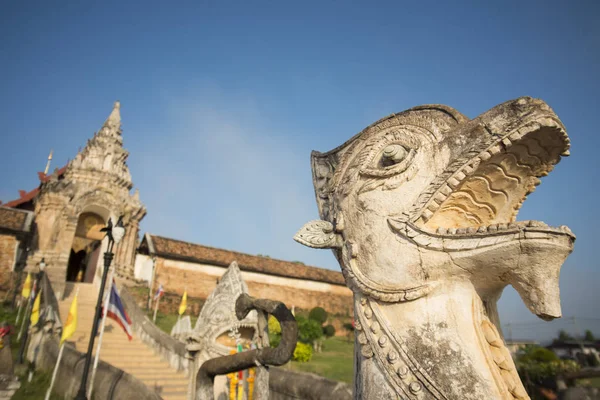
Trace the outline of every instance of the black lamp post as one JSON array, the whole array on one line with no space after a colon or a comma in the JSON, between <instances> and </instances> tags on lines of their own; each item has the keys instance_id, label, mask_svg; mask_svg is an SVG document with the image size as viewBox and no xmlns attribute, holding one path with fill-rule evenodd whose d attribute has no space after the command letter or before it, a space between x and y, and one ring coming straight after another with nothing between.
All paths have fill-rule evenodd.
<instances>
[{"instance_id":1,"label":"black lamp post","mask_svg":"<svg viewBox=\"0 0 600 400\"><path fill-rule=\"evenodd\" d=\"M113 250L114 245L119 243L125 234L125 230L121 216L114 228L110 218L106 227L100 231L106 232L106 237L108 237L108 248L104 255L104 269L99 293L96 308L91 334L86 355L81 383L77 394L74 400L87 400L86 389L89 369L91 362L92 354L101 314L102 300L109 268L114 257Z\"/></svg>"},{"instance_id":2,"label":"black lamp post","mask_svg":"<svg viewBox=\"0 0 600 400\"><path fill-rule=\"evenodd\" d=\"M31 314L33 306L32 303L32 307L25 313L23 323L24 324L22 340L21 341L18 356L18 363L23 365L26 345L28 338L28 333L30 325ZM36 277L35 291L34 295L37 296L39 295L41 288L41 283L43 276L44 270L46 266L45 260L46 259L42 258L38 265L39 271ZM35 301L35 297L29 301Z\"/></svg>"}]
</instances>

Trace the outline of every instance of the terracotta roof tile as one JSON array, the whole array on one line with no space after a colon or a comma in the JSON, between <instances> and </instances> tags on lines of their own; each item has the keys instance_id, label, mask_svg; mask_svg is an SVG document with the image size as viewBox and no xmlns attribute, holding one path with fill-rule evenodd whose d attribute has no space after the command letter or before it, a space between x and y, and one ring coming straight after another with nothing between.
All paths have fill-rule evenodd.
<instances>
[{"instance_id":1,"label":"terracotta roof tile","mask_svg":"<svg viewBox=\"0 0 600 400\"><path fill-rule=\"evenodd\" d=\"M62 176L65 172L68 166L68 164L61 168L56 170L50 174L46 174L42 172L38 172L38 176L40 181L44 183L50 180L54 174L55 172L58 176Z\"/></svg>"},{"instance_id":2,"label":"terracotta roof tile","mask_svg":"<svg viewBox=\"0 0 600 400\"><path fill-rule=\"evenodd\" d=\"M345 285L344 278L340 272L309 266L303 264L247 254L195 244L148 234L151 238L157 255L166 258L183 260L223 266L228 266L232 261L237 261L242 271L255 272L285 277L323 282L340 285Z\"/></svg>"},{"instance_id":3,"label":"terracotta roof tile","mask_svg":"<svg viewBox=\"0 0 600 400\"><path fill-rule=\"evenodd\" d=\"M27 192L20 190L19 192L20 198L8 202L2 205L5 207L16 207L21 204L25 203L32 200L36 197L39 192L39 188L36 188L29 192Z\"/></svg>"},{"instance_id":4,"label":"terracotta roof tile","mask_svg":"<svg viewBox=\"0 0 600 400\"><path fill-rule=\"evenodd\" d=\"M25 232L29 231L32 218L32 213L27 211L19 210L2 206L0 206L0 229L3 229L18 232Z\"/></svg>"},{"instance_id":5,"label":"terracotta roof tile","mask_svg":"<svg viewBox=\"0 0 600 400\"><path fill-rule=\"evenodd\" d=\"M8 207L16 207L24 203L26 203L34 199L38 195L39 191L39 187L27 192L23 190L19 190L19 198L8 202L3 204L3 206ZM41 183L45 183L49 181L52 177L54 173L47 175L42 172L38 172L38 177ZM54 172L60 177L64 174L68 166L68 164L60 168Z\"/></svg>"}]
</instances>

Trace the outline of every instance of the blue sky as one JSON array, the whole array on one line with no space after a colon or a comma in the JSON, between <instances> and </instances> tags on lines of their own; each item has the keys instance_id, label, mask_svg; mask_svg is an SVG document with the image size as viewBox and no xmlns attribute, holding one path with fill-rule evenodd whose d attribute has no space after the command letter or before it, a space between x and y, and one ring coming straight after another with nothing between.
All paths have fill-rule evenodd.
<instances>
[{"instance_id":1,"label":"blue sky","mask_svg":"<svg viewBox=\"0 0 600 400\"><path fill-rule=\"evenodd\" d=\"M304 222L317 217L308 159L311 150L329 151L380 117L420 104L435 103L449 104L472 118L501 102L524 95L542 98L557 111L572 138L572 156L563 160L524 205L518 219L539 219L553 225L568 224L578 236L574 252L564 266L561 281L563 315L579 317L577 329L592 328L600 336L600 274L596 255L598 215L597 210L600 139L596 131L600 88L600 3L589 1L468 2L439 4L412 2L174 2L106 2L92 3L5 2L0 16L0 111L3 155L0 159L0 200L17 198L17 190L34 188L50 148L54 148L54 167L63 166L100 127L115 100L121 100L125 146L130 152L129 164L134 182L149 211L142 227L144 231L208 245L303 262L332 269L339 268L330 252L306 249L291 239ZM504 323L513 322L512 337L548 339L560 328L575 330L572 319L546 324L529 313L510 287L499 304Z\"/></svg>"}]
</instances>

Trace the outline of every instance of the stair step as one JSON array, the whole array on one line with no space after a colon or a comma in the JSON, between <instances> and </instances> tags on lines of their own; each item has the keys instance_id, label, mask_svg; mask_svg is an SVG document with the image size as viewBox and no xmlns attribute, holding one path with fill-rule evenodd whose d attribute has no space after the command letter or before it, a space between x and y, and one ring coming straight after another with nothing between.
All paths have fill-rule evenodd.
<instances>
[{"instance_id":1,"label":"stair step","mask_svg":"<svg viewBox=\"0 0 600 400\"><path fill-rule=\"evenodd\" d=\"M118 324L111 319L107 319L104 333L100 358L104 361L134 376L150 388L157 391L165 400L187 400L187 392L189 380L184 371L177 371L148 345L143 342L134 334L133 341L129 339ZM78 326L70 341L75 344L76 349L82 352L86 351L90 341L90 335L93 324L98 294L98 288L91 285L81 285L78 300ZM69 297L61 301L59 305L61 316L66 320L74 294L74 290ZM98 336L96 336L94 344L94 356L98 343Z\"/></svg>"},{"instance_id":2,"label":"stair step","mask_svg":"<svg viewBox=\"0 0 600 400\"><path fill-rule=\"evenodd\" d=\"M158 386L164 388L168 387L178 391L183 391L187 392L188 382L187 380L177 381L172 381L163 379L161 380L144 379L140 379L144 384L150 387Z\"/></svg>"},{"instance_id":3,"label":"stair step","mask_svg":"<svg viewBox=\"0 0 600 400\"><path fill-rule=\"evenodd\" d=\"M175 379L183 379L187 380L188 379L183 371L176 372L173 370L168 371L138 371L138 375L140 379L158 379L167 377L171 376Z\"/></svg>"},{"instance_id":4,"label":"stair step","mask_svg":"<svg viewBox=\"0 0 600 400\"><path fill-rule=\"evenodd\" d=\"M187 387L188 381L187 379L163 378L146 378L136 377L142 381L146 384L150 386L151 385L162 385L160 386L169 385L179 387Z\"/></svg>"}]
</instances>

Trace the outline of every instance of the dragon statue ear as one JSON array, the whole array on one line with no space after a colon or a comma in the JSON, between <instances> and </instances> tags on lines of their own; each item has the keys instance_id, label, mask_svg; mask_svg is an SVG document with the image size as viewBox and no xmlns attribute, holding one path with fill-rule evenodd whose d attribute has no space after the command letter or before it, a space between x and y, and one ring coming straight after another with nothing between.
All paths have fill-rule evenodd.
<instances>
[{"instance_id":1,"label":"dragon statue ear","mask_svg":"<svg viewBox=\"0 0 600 400\"><path fill-rule=\"evenodd\" d=\"M341 248L343 243L342 236L338 233L335 234L333 224L327 221L321 220L314 220L307 223L298 231L294 237L294 240L303 245L313 248L326 249Z\"/></svg>"}]
</instances>

